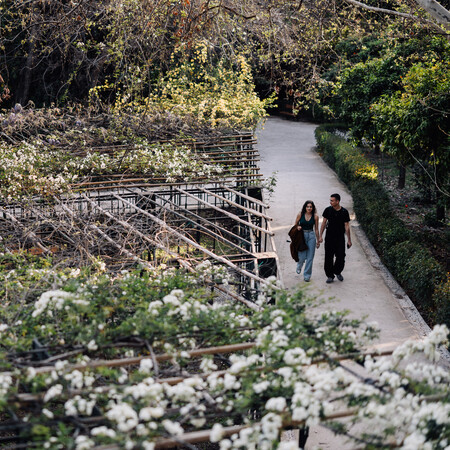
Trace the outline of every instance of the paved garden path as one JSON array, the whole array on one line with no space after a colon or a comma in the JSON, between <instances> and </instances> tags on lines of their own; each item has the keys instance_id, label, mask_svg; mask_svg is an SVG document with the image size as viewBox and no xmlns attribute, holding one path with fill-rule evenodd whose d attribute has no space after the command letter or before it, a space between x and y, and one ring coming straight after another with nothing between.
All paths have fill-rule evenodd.
<instances>
[{"instance_id":1,"label":"paved garden path","mask_svg":"<svg viewBox=\"0 0 450 450\"><path fill-rule=\"evenodd\" d=\"M293 288L299 285L306 285L310 292L322 298L333 298L332 302L319 307L323 308L349 310L352 316L378 322L381 329L380 337L376 344L382 347L394 347L408 338L417 338L423 333L423 329L407 319L404 312L405 306L400 307L404 294L386 284L379 262L366 253L372 249L354 218L351 195L335 174L323 161L314 149L315 144L314 131L316 125L277 118L271 118L257 131L258 145L261 156L261 171L267 177L277 170L277 184L270 201L269 215L273 217L272 228L275 233L275 242L280 263L282 279L286 288ZM295 262L291 259L287 234L305 200L309 199L315 202L320 218L324 209L329 205L329 195L335 192L341 193L341 205L348 209L352 219L351 224L353 247L347 251L343 283L336 280L330 284L325 283L326 278L323 270L324 254L323 244L316 252L311 282L305 284L302 276L295 273ZM319 448L338 450L348 447L321 428L311 430L306 449Z\"/></svg>"}]
</instances>

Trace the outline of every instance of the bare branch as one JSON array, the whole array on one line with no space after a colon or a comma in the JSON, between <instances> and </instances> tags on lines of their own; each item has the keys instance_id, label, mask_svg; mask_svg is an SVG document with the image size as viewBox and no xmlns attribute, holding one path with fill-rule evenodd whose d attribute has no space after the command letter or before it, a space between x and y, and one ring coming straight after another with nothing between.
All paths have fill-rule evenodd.
<instances>
[{"instance_id":1,"label":"bare branch","mask_svg":"<svg viewBox=\"0 0 450 450\"><path fill-rule=\"evenodd\" d=\"M375 7L365 4L356 0L344 0L353 5L370 11L397 16L416 21L420 20L420 18L412 14L404 13L397 11L383 8ZM442 33L441 27L437 25L433 22L429 20L426 20L427 23ZM420 1L417 2L420 3Z\"/></svg>"},{"instance_id":2,"label":"bare branch","mask_svg":"<svg viewBox=\"0 0 450 450\"><path fill-rule=\"evenodd\" d=\"M445 28L450 30L450 12L439 3L435 0L414 0L439 23L445 27Z\"/></svg>"}]
</instances>

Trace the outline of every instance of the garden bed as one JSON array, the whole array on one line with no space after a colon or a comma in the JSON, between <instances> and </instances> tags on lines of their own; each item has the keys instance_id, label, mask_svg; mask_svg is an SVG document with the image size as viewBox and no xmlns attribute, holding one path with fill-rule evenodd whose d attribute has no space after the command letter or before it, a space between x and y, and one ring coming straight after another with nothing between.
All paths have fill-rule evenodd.
<instances>
[{"instance_id":1,"label":"garden bed","mask_svg":"<svg viewBox=\"0 0 450 450\"><path fill-rule=\"evenodd\" d=\"M382 170L359 149L351 145L345 138L334 133L333 126L323 125L316 129L316 137L322 157L337 173L341 180L349 186L354 200L354 210L364 230L385 264L413 301L429 326L438 323L450 323L450 282L446 268L441 259L435 259L434 254L445 255L438 232L429 232L419 223L419 216L411 221L411 210L408 214L404 210L413 209L414 214L427 214L417 207L412 206L416 195L410 187L401 192L392 190L395 176L392 168L382 166Z\"/></svg>"},{"instance_id":2,"label":"garden bed","mask_svg":"<svg viewBox=\"0 0 450 450\"><path fill-rule=\"evenodd\" d=\"M391 206L397 215L402 221L408 229L421 236L421 240L447 272L450 272L450 230L448 224L441 224L435 223L434 216L435 203L429 201L425 201L422 194L415 184L412 173L407 172L406 182L406 186L402 189L398 187L398 168L394 159L384 154L377 155L370 151L364 153L368 159L378 167L378 180L384 187L390 199Z\"/></svg>"}]
</instances>

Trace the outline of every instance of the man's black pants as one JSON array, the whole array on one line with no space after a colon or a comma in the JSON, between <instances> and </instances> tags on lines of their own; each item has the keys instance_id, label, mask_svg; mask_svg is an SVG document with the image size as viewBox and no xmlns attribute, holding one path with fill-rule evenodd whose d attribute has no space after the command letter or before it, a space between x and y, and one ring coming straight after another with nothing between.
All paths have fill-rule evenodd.
<instances>
[{"instance_id":1,"label":"man's black pants","mask_svg":"<svg viewBox=\"0 0 450 450\"><path fill-rule=\"evenodd\" d=\"M343 271L345 263L345 239L343 235L342 238L325 237L325 257L324 268L327 278L333 278L339 274Z\"/></svg>"}]
</instances>

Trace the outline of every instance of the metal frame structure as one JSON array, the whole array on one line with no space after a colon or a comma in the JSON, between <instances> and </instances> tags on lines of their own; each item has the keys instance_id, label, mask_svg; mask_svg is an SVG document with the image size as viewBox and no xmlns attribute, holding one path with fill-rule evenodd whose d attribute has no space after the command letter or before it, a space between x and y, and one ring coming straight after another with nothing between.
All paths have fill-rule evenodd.
<instances>
[{"instance_id":1,"label":"metal frame structure","mask_svg":"<svg viewBox=\"0 0 450 450\"><path fill-rule=\"evenodd\" d=\"M146 175L132 174L111 174L92 177L72 186L73 193L62 197L38 198L32 201L0 205L0 235L7 250L16 251L21 248L29 249L37 253L52 254L54 258L76 265L82 265L100 255L114 271L137 262L152 269L158 262L175 263L192 268L205 259L227 266L233 275L233 292L243 299L254 300L261 284L268 276L279 276L278 263L270 224L271 218L266 212L268 206L263 200L257 181L261 176L258 165L258 154L253 136L245 134L218 139L212 142L189 142L197 157L227 167L219 180L204 180L200 177L187 181L178 180L172 183ZM114 148L102 148L95 151L114 153Z\"/></svg>"}]
</instances>

